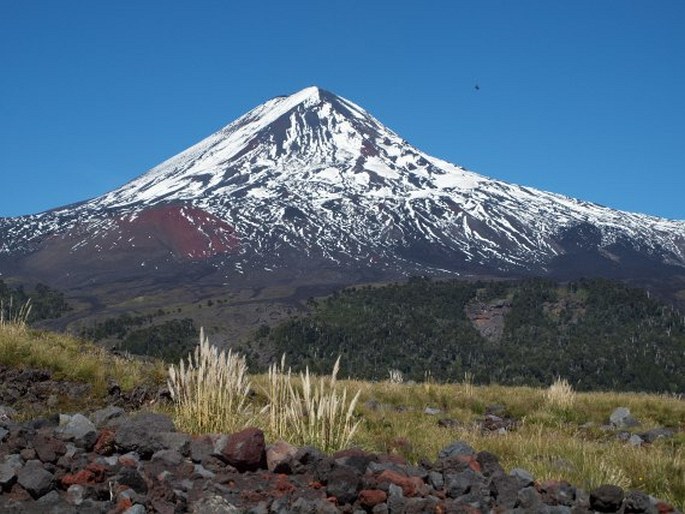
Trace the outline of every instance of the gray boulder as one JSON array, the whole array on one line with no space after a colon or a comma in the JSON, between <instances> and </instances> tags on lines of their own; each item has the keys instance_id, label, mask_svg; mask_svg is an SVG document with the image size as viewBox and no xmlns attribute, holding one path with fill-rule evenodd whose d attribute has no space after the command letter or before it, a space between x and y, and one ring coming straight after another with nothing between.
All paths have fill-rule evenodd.
<instances>
[{"instance_id":1,"label":"gray boulder","mask_svg":"<svg viewBox=\"0 0 685 514\"><path fill-rule=\"evenodd\" d=\"M110 405L102 409L93 412L90 416L97 428L101 428L117 424L124 420L122 419L125 415L125 412L122 408ZM118 420L115 424L114 420Z\"/></svg>"},{"instance_id":2,"label":"gray boulder","mask_svg":"<svg viewBox=\"0 0 685 514\"><path fill-rule=\"evenodd\" d=\"M533 485L535 480L532 474L526 470L521 468L515 468L510 471L509 475L516 477L519 481L521 488L527 487Z\"/></svg>"},{"instance_id":3,"label":"gray boulder","mask_svg":"<svg viewBox=\"0 0 685 514\"><path fill-rule=\"evenodd\" d=\"M5 457L3 462L0 465L0 486L4 486L13 483L16 478L19 471L23 466L24 462L19 454L12 454Z\"/></svg>"},{"instance_id":4,"label":"gray boulder","mask_svg":"<svg viewBox=\"0 0 685 514\"><path fill-rule=\"evenodd\" d=\"M97 431L95 425L86 417L78 413L71 416L60 416L60 426L57 433L66 441L73 441L76 446L84 448L92 448L97 439Z\"/></svg>"},{"instance_id":5,"label":"gray boulder","mask_svg":"<svg viewBox=\"0 0 685 514\"><path fill-rule=\"evenodd\" d=\"M465 442L461 441L457 441L439 451L438 458L441 459L445 459L461 455L470 456L475 456L476 454L475 450L469 445Z\"/></svg>"},{"instance_id":6,"label":"gray boulder","mask_svg":"<svg viewBox=\"0 0 685 514\"><path fill-rule=\"evenodd\" d=\"M672 438L674 435L674 431L670 429L666 428L656 428L639 435L646 442L650 444L654 442L658 439L665 438Z\"/></svg>"},{"instance_id":7,"label":"gray boulder","mask_svg":"<svg viewBox=\"0 0 685 514\"><path fill-rule=\"evenodd\" d=\"M625 407L619 407L614 410L610 416L610 425L615 428L620 429L624 429L639 425L639 422L630 414L630 410Z\"/></svg>"},{"instance_id":8,"label":"gray boulder","mask_svg":"<svg viewBox=\"0 0 685 514\"><path fill-rule=\"evenodd\" d=\"M176 432L175 427L171 419L167 416L161 414L151 413L140 413L124 421L117 430L115 438L115 445L123 452L128 452L133 451L138 453L145 459L149 459L156 451L167 449L165 445L163 433L168 432Z\"/></svg>"},{"instance_id":9,"label":"gray boulder","mask_svg":"<svg viewBox=\"0 0 685 514\"><path fill-rule=\"evenodd\" d=\"M603 485L590 492L590 505L593 510L601 512L615 512L620 509L624 499L624 492L622 488L614 485Z\"/></svg>"},{"instance_id":10,"label":"gray boulder","mask_svg":"<svg viewBox=\"0 0 685 514\"><path fill-rule=\"evenodd\" d=\"M35 499L39 498L47 494L53 488L55 479L54 475L45 469L40 461L36 460L31 460L17 473L17 482Z\"/></svg>"}]
</instances>

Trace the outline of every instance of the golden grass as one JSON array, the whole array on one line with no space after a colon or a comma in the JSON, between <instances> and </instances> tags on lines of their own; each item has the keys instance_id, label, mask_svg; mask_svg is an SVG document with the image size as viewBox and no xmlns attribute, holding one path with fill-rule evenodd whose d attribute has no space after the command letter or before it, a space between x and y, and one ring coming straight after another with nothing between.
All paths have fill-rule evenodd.
<instances>
[{"instance_id":1,"label":"golden grass","mask_svg":"<svg viewBox=\"0 0 685 514\"><path fill-rule=\"evenodd\" d=\"M251 424L261 426L270 440L284 439L295 445L312 445L324 451L335 451L348 446L360 422L354 422L354 413L360 392L348 401L346 388L337 387L338 359L330 376L313 378L308 370L297 378L285 366L285 354L279 364L271 364L266 377L266 384L261 387L264 398L252 393L244 357L228 351L220 351L211 345L201 332L200 343L186 361L169 368L168 384L174 403L173 414L178 428L192 433L231 432Z\"/></svg>"},{"instance_id":2,"label":"golden grass","mask_svg":"<svg viewBox=\"0 0 685 514\"><path fill-rule=\"evenodd\" d=\"M457 440L466 441L479 451L486 450L496 454L506 471L516 467L527 469L538 479L564 479L587 490L606 483L613 483L628 489L639 489L674 504L682 511L685 506L685 432L671 439L658 440L653 444L635 448L617 439L614 432L602 428L615 408L625 405L641 423L635 432L643 432L655 427L666 426L685 431L685 400L670 397L637 393L575 393L573 402L564 408L548 403L548 390L522 387L420 384L391 387L384 382L376 384L354 382L363 390L359 411L363 420L356 437L356 443L369 450L397 452L413 462L426 458L435 458L440 449ZM521 420L519 428L504 435L481 432L477 424L487 405L502 404L509 414ZM437 422L441 416L459 421L459 426L454 428L440 427ZM423 410L429 406L444 410L439 416L426 415ZM372 399L382 407L371 408L366 402Z\"/></svg>"},{"instance_id":3,"label":"golden grass","mask_svg":"<svg viewBox=\"0 0 685 514\"><path fill-rule=\"evenodd\" d=\"M138 385L163 383L164 368L160 363L153 361L145 362L113 355L102 348L67 335L30 329L25 323L9 322L5 321L0 326L0 363L11 367L44 369L52 372L55 379L76 381L90 383L93 387L93 394L98 397L106 394L108 380L115 380L124 391L129 390Z\"/></svg>"},{"instance_id":4,"label":"golden grass","mask_svg":"<svg viewBox=\"0 0 685 514\"><path fill-rule=\"evenodd\" d=\"M267 437L272 440L283 439L293 444L314 446L324 451L335 451L349 446L359 425L359 421L355 419L355 409L361 393L360 389L348 402L347 387L338 388L337 375L339 368L339 358L336 362L330 376L324 377L312 377L308 369L297 377L293 376L290 368L286 368L284 354L279 365L271 364L266 379L266 385L261 388L265 392L267 404L260 412L263 417Z\"/></svg>"}]
</instances>

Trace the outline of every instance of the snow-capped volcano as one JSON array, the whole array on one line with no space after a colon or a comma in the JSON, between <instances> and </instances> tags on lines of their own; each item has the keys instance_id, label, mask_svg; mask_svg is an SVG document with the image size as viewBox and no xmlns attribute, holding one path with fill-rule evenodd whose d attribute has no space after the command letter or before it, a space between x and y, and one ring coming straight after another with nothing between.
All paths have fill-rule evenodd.
<instances>
[{"instance_id":1,"label":"snow-capped volcano","mask_svg":"<svg viewBox=\"0 0 685 514\"><path fill-rule=\"evenodd\" d=\"M104 277L123 263L134 275L163 273L164 267L203 262L229 280L232 275L290 269L311 270L320 265L377 272L378 276L422 272L522 274L607 274L623 276L685 272L685 222L623 212L559 195L493 180L428 155L410 145L356 104L314 86L290 95L269 100L212 135L118 189L90 201L31 216L0 220L0 265L16 267L26 273L62 273L66 276Z\"/></svg>"}]
</instances>

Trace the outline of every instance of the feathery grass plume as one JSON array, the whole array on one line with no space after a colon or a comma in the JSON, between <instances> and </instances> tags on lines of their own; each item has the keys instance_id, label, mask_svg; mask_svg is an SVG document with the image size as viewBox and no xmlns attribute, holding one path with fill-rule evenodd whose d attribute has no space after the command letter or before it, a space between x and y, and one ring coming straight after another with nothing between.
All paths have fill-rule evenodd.
<instances>
[{"instance_id":1,"label":"feathery grass plume","mask_svg":"<svg viewBox=\"0 0 685 514\"><path fill-rule=\"evenodd\" d=\"M396 369L392 369L388 370L388 372L389 376L388 381L392 384L400 384L404 383L404 376L402 372L400 370Z\"/></svg>"},{"instance_id":2,"label":"feathery grass plume","mask_svg":"<svg viewBox=\"0 0 685 514\"><path fill-rule=\"evenodd\" d=\"M0 299L0 325L7 327L12 326L18 329L24 329L27 325L27 321L30 315L31 309L31 298L27 299L25 303L16 307L15 306L13 297L10 297L9 302L6 303Z\"/></svg>"},{"instance_id":3,"label":"feathery grass plume","mask_svg":"<svg viewBox=\"0 0 685 514\"><path fill-rule=\"evenodd\" d=\"M337 375L339 370L340 356L335 363L330 377L320 377L318 385L312 383L312 378L307 367L304 374L300 374L302 389L301 395L293 389L293 427L301 444L315 445L325 451L335 451L348 446L361 421L353 422L353 414L361 392L360 389L348 404L347 397L347 389L343 387L342 394L337 391Z\"/></svg>"},{"instance_id":4,"label":"feathery grass plume","mask_svg":"<svg viewBox=\"0 0 685 514\"><path fill-rule=\"evenodd\" d=\"M472 398L475 392L474 385L474 374L469 371L465 371L463 379L462 384L465 396L468 398Z\"/></svg>"},{"instance_id":5,"label":"feathery grass plume","mask_svg":"<svg viewBox=\"0 0 685 514\"><path fill-rule=\"evenodd\" d=\"M300 374L299 387L294 386L291 370L285 368L285 356L282 356L280 367L274 363L269 369L269 382L267 394L270 402L265 409L268 415L269 432L272 437L285 439L296 445L312 445L326 452L339 450L348 446L361 421L354 422L354 412L361 390L348 402L347 389L338 390L337 379L340 358L337 359L330 377L320 377L318 381L310 375L309 369Z\"/></svg>"},{"instance_id":6,"label":"feathery grass plume","mask_svg":"<svg viewBox=\"0 0 685 514\"><path fill-rule=\"evenodd\" d=\"M231 432L248 425L252 416L247 400L250 387L245 358L230 351L220 351L210 343L201 328L199 344L188 357L187 364L182 359L178 366L172 365L168 371L168 386L174 403L175 421L181 429L192 433Z\"/></svg>"},{"instance_id":7,"label":"feathery grass plume","mask_svg":"<svg viewBox=\"0 0 685 514\"><path fill-rule=\"evenodd\" d=\"M290 425L289 414L291 407L291 398L293 397L292 384L292 375L290 367L286 370L285 364L286 356L284 352L280 362L280 367L276 362L269 366L267 379L268 381L266 395L268 399L268 403L263 411L267 416L267 431L270 437L274 439L286 439L291 435L289 429Z\"/></svg>"},{"instance_id":8,"label":"feathery grass plume","mask_svg":"<svg viewBox=\"0 0 685 514\"><path fill-rule=\"evenodd\" d=\"M554 383L545 391L544 396L547 403L555 407L566 409L572 407L575 401L575 392L567 380L558 376Z\"/></svg>"}]
</instances>

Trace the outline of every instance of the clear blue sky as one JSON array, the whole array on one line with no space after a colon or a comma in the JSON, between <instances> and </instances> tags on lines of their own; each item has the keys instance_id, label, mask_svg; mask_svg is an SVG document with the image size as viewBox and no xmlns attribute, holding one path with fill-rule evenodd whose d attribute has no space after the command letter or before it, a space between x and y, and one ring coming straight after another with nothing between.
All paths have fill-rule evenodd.
<instances>
[{"instance_id":1,"label":"clear blue sky","mask_svg":"<svg viewBox=\"0 0 685 514\"><path fill-rule=\"evenodd\" d=\"M439 1L363 0L229 2L218 0L174 1L0 0L0 216L28 214L93 197L113 189L196 142L267 99L315 84L356 102L418 148L491 177L565 194L621 209L685 220L685 0L576 0Z\"/></svg>"}]
</instances>

